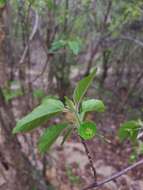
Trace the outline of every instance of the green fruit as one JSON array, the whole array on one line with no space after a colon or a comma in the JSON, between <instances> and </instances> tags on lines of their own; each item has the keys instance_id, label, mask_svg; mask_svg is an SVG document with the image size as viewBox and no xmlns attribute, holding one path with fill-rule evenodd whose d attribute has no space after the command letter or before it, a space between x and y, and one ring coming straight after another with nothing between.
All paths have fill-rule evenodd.
<instances>
[{"instance_id":1,"label":"green fruit","mask_svg":"<svg viewBox=\"0 0 143 190\"><path fill-rule=\"evenodd\" d=\"M81 137L85 140L89 140L93 138L95 136L96 132L96 124L92 122L86 122L82 123L78 129L78 132Z\"/></svg>"}]
</instances>

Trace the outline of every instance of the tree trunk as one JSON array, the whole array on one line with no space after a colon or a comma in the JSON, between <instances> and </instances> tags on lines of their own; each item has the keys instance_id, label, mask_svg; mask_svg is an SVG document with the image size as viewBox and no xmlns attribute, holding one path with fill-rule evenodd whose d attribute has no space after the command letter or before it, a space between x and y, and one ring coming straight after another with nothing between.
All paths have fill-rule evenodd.
<instances>
[{"instance_id":1,"label":"tree trunk","mask_svg":"<svg viewBox=\"0 0 143 190\"><path fill-rule=\"evenodd\" d=\"M26 156L25 155L20 149L21 148L16 136L12 135L12 128L15 124L13 114L11 110L9 105L5 104L2 95L2 93L0 93L0 127L1 131L0 152L0 171L3 175L3 181L4 181L3 185L0 189L3 190L35 190L33 189L40 190L47 190L46 185L42 182L38 173L33 167Z\"/></svg>"},{"instance_id":2,"label":"tree trunk","mask_svg":"<svg viewBox=\"0 0 143 190\"><path fill-rule=\"evenodd\" d=\"M0 9L0 86L3 87L5 86L6 80L6 71L4 66L4 62L3 49L5 36L4 25L3 19L4 15L4 7L3 10L1 7Z\"/></svg>"},{"instance_id":3,"label":"tree trunk","mask_svg":"<svg viewBox=\"0 0 143 190\"><path fill-rule=\"evenodd\" d=\"M2 79L0 82L0 189L3 190L46 190L48 189L44 181L37 172L37 170L33 167L28 159L25 154L21 151L21 147L16 136L12 135L12 129L15 125L15 120L11 108L10 104L6 104L4 100L3 94L1 89L6 81L5 74L6 66L5 61L4 42L5 33L4 28L4 22L3 18L4 8L2 10L0 7L0 33L2 36L0 35L0 79Z\"/></svg>"}]
</instances>

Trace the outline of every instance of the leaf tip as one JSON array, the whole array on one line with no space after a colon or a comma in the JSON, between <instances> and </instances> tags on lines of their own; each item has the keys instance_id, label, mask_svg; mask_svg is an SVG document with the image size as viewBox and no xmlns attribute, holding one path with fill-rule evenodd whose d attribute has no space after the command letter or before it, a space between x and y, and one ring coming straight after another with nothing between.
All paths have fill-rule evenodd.
<instances>
[{"instance_id":1,"label":"leaf tip","mask_svg":"<svg viewBox=\"0 0 143 190\"><path fill-rule=\"evenodd\" d=\"M12 131L12 133L14 136L17 132L18 134L16 127L14 127Z\"/></svg>"}]
</instances>

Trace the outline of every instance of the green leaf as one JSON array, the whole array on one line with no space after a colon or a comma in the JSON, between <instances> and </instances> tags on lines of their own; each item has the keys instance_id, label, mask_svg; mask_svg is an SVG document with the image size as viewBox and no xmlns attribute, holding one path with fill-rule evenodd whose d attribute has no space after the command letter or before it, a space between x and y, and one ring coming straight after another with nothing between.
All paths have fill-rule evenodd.
<instances>
[{"instance_id":1,"label":"green leaf","mask_svg":"<svg viewBox=\"0 0 143 190\"><path fill-rule=\"evenodd\" d=\"M72 112L75 108L74 102L67 97L65 95L65 102L67 106L67 108L71 110Z\"/></svg>"},{"instance_id":2,"label":"green leaf","mask_svg":"<svg viewBox=\"0 0 143 190\"><path fill-rule=\"evenodd\" d=\"M105 111L105 107L104 103L100 100L95 99L92 99L84 101L83 100L81 108L82 112L90 112L94 111L99 112L104 112Z\"/></svg>"},{"instance_id":3,"label":"green leaf","mask_svg":"<svg viewBox=\"0 0 143 190\"><path fill-rule=\"evenodd\" d=\"M66 43L66 41L65 41L61 39L62 40L57 40L52 43L52 46L50 50L49 48L49 52L53 52L57 51L62 48L65 47Z\"/></svg>"},{"instance_id":4,"label":"green leaf","mask_svg":"<svg viewBox=\"0 0 143 190\"><path fill-rule=\"evenodd\" d=\"M68 43L69 49L74 53L72 54L78 55L78 54L80 51L80 45L79 41L68 41Z\"/></svg>"},{"instance_id":5,"label":"green leaf","mask_svg":"<svg viewBox=\"0 0 143 190\"><path fill-rule=\"evenodd\" d=\"M42 100L42 104L45 104L48 100L49 102L49 98L50 99L58 100L60 98L57 96L49 95L51 96L45 96Z\"/></svg>"},{"instance_id":6,"label":"green leaf","mask_svg":"<svg viewBox=\"0 0 143 190\"><path fill-rule=\"evenodd\" d=\"M74 91L73 98L75 102L76 103L78 103L79 104L87 91L92 82L94 78L96 73L96 69L94 69L92 73L83 79L79 81Z\"/></svg>"},{"instance_id":7,"label":"green leaf","mask_svg":"<svg viewBox=\"0 0 143 190\"><path fill-rule=\"evenodd\" d=\"M119 130L119 136L121 140L122 141L126 139L131 139L129 140L135 141L137 137L139 128L140 128L139 123L137 121L131 120L132 121L128 121L122 124Z\"/></svg>"},{"instance_id":8,"label":"green leaf","mask_svg":"<svg viewBox=\"0 0 143 190\"><path fill-rule=\"evenodd\" d=\"M62 102L59 100L52 99L48 99L45 101L39 106L37 107L30 113L26 116L22 118L22 119L18 121L16 126L13 130L13 132L14 134L20 132L27 132L35 128L44 123L50 118L58 113L62 112L64 110L64 106Z\"/></svg>"},{"instance_id":9,"label":"green leaf","mask_svg":"<svg viewBox=\"0 0 143 190\"><path fill-rule=\"evenodd\" d=\"M78 132L81 137L85 140L89 140L93 138L95 136L96 132L96 124L92 122L86 122L82 123L78 129Z\"/></svg>"},{"instance_id":10,"label":"green leaf","mask_svg":"<svg viewBox=\"0 0 143 190\"><path fill-rule=\"evenodd\" d=\"M39 140L38 147L41 153L44 153L49 150L49 149L59 136L63 130L64 129L67 127L67 124L59 124L55 125L46 129L44 133L40 138Z\"/></svg>"},{"instance_id":11,"label":"green leaf","mask_svg":"<svg viewBox=\"0 0 143 190\"><path fill-rule=\"evenodd\" d=\"M86 113L84 112L80 112L79 115L80 121L83 121L85 117Z\"/></svg>"}]
</instances>

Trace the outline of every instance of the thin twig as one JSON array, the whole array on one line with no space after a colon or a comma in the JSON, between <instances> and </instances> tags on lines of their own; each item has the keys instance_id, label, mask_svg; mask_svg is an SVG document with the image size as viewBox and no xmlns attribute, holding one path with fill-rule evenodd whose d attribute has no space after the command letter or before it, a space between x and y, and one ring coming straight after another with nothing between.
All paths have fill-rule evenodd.
<instances>
[{"instance_id":1,"label":"thin twig","mask_svg":"<svg viewBox=\"0 0 143 190\"><path fill-rule=\"evenodd\" d=\"M81 138L81 141L85 149L86 154L87 154L90 165L91 170L92 170L95 181L96 184L97 178L97 173L93 163L93 161L87 146L84 140Z\"/></svg>"},{"instance_id":2,"label":"thin twig","mask_svg":"<svg viewBox=\"0 0 143 190\"><path fill-rule=\"evenodd\" d=\"M133 169L138 166L143 164L143 159L130 166L115 174L102 181L98 182L95 181L95 182L83 189L81 190L86 190L94 188L96 189L107 183L116 179L123 175L129 171Z\"/></svg>"},{"instance_id":3,"label":"thin twig","mask_svg":"<svg viewBox=\"0 0 143 190\"><path fill-rule=\"evenodd\" d=\"M37 12L35 12L35 23L32 31L29 38L29 41L24 50L20 60L19 63L20 65L23 64L25 59L28 52L29 46L29 44L33 39L37 31L38 27L39 20L39 16Z\"/></svg>"},{"instance_id":4,"label":"thin twig","mask_svg":"<svg viewBox=\"0 0 143 190\"><path fill-rule=\"evenodd\" d=\"M93 60L98 51L100 46L102 42L102 39L100 38L97 43L95 47L91 50L91 55L87 65L87 67L84 73L84 77L85 76L89 75L91 67L92 67Z\"/></svg>"},{"instance_id":5,"label":"thin twig","mask_svg":"<svg viewBox=\"0 0 143 190\"><path fill-rule=\"evenodd\" d=\"M32 83L35 83L42 75L43 77L43 75L46 71L47 66L48 68L48 63L52 58L54 55L54 53L51 57L48 51L47 52L47 48L43 40L40 35L40 31L38 29L38 35L39 33L38 37L39 35L39 40L44 51L45 51L46 55L46 57L47 57L44 65L42 69L38 75L32 80Z\"/></svg>"},{"instance_id":6,"label":"thin twig","mask_svg":"<svg viewBox=\"0 0 143 190\"><path fill-rule=\"evenodd\" d=\"M133 42L141 47L143 47L143 41L142 41L138 39L133 38L130 36L122 36L118 39L123 40L127 40Z\"/></svg>"},{"instance_id":7,"label":"thin twig","mask_svg":"<svg viewBox=\"0 0 143 190\"><path fill-rule=\"evenodd\" d=\"M103 27L102 30L104 31L106 28L106 26L108 19L112 6L112 0L110 0L107 7L106 13L104 17Z\"/></svg>"}]
</instances>

